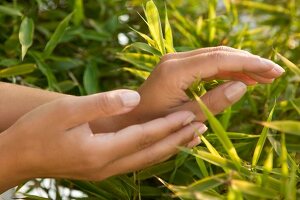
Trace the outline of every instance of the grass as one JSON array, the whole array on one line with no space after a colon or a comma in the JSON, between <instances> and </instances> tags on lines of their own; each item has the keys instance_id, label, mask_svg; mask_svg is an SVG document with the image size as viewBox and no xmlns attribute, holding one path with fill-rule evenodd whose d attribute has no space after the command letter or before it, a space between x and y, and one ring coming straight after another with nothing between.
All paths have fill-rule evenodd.
<instances>
[{"instance_id":1,"label":"grass","mask_svg":"<svg viewBox=\"0 0 300 200\"><path fill-rule=\"evenodd\" d=\"M121 87L136 88L145 80L163 55L177 51L182 51L209 46L224 45L247 50L258 55L269 58L280 64L286 69L286 74L270 85L259 85L249 87L246 95L239 102L215 118L198 97L221 81L217 80L206 83L198 81L190 87L189 96L195 98L208 118L209 130L202 138L202 144L191 150L183 148L178 155L163 163L135 173L111 178L101 182L88 182L65 180L56 180L54 188L44 187L41 180L34 181L50 199L50 190L56 191L56 199L60 199L62 194L56 189L61 187L82 191L90 199L260 199L299 199L300 193L299 177L300 127L300 76L298 63L300 63L300 41L299 0L275 1L230 1L226 0L200 1L144 1L143 6L134 0L128 1L127 5L117 1L98 2L74 0L67 9L58 8L37 14L38 7L27 12L23 9L29 6L25 3L6 3L0 6L0 22L9 21L8 26L0 25L4 31L0 36L3 43L0 47L0 76L3 81L14 82L25 85L33 85L47 89L78 95L89 94ZM125 34L130 42L122 47L116 39L119 33ZM126 23L116 23L115 18L121 15L130 17ZM20 51L15 52L12 46L21 43ZM140 16L127 7L139 9ZM43 1L33 1L27 4L38 5ZM39 199L39 197L31 195L28 199ZM32 187L26 192L30 195Z\"/></svg>"}]
</instances>

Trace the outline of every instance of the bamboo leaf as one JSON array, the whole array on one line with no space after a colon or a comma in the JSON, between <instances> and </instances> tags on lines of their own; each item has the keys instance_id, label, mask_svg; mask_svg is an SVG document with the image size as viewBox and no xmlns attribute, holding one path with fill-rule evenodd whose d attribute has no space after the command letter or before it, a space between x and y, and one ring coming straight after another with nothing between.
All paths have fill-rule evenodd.
<instances>
[{"instance_id":1,"label":"bamboo leaf","mask_svg":"<svg viewBox=\"0 0 300 200\"><path fill-rule=\"evenodd\" d=\"M20 24L19 39L20 43L22 46L21 53L22 51L22 60L23 60L29 47L31 46L33 42L34 32L34 23L32 19L27 17L25 17L22 21L21 26Z\"/></svg>"},{"instance_id":2,"label":"bamboo leaf","mask_svg":"<svg viewBox=\"0 0 300 200\"><path fill-rule=\"evenodd\" d=\"M28 64L22 64L10 67L0 70L0 78L10 77L13 76L22 75L30 73L36 69L36 65L31 63L26 63Z\"/></svg>"},{"instance_id":3,"label":"bamboo leaf","mask_svg":"<svg viewBox=\"0 0 300 200\"><path fill-rule=\"evenodd\" d=\"M65 30L66 30L73 15L73 13L71 13L62 20L58 25L55 31L50 38L50 39L47 43L44 50L44 57L46 57L50 56L54 49L60 41L64 34Z\"/></svg>"},{"instance_id":4,"label":"bamboo leaf","mask_svg":"<svg viewBox=\"0 0 300 200\"><path fill-rule=\"evenodd\" d=\"M268 127L264 127L261 133L258 141L256 145L252 159L252 166L255 167L259 159L263 148L266 140L269 128ZM267 122L270 122L272 119L273 114L275 107L275 103L268 117Z\"/></svg>"},{"instance_id":5,"label":"bamboo leaf","mask_svg":"<svg viewBox=\"0 0 300 200\"><path fill-rule=\"evenodd\" d=\"M84 13L84 9L83 0L75 0L74 3L74 15L73 20L75 25L80 25L80 24L84 19L85 18Z\"/></svg>"},{"instance_id":6,"label":"bamboo leaf","mask_svg":"<svg viewBox=\"0 0 300 200\"><path fill-rule=\"evenodd\" d=\"M163 36L162 31L160 18L158 10L156 6L152 0L146 3L146 8L145 13L149 29L150 32L154 40L157 44L158 48L160 51L163 56L166 53L165 48Z\"/></svg>"},{"instance_id":7,"label":"bamboo leaf","mask_svg":"<svg viewBox=\"0 0 300 200\"><path fill-rule=\"evenodd\" d=\"M227 151L228 154L238 168L241 166L241 161L232 143L226 134L226 131L225 131L220 123L209 110L199 97L192 91L191 91L193 94L201 109L207 118L211 127L226 151Z\"/></svg>"},{"instance_id":8,"label":"bamboo leaf","mask_svg":"<svg viewBox=\"0 0 300 200\"><path fill-rule=\"evenodd\" d=\"M86 68L84 72L83 79L83 84L84 88L88 95L89 94L93 94L99 92L99 86L98 75L98 71L96 63L93 61L89 61Z\"/></svg>"},{"instance_id":9,"label":"bamboo leaf","mask_svg":"<svg viewBox=\"0 0 300 200\"><path fill-rule=\"evenodd\" d=\"M150 74L151 73L146 71L130 68L128 68L124 67L123 70L127 71L133 74L138 77L142 78L142 79L146 80Z\"/></svg>"},{"instance_id":10,"label":"bamboo leaf","mask_svg":"<svg viewBox=\"0 0 300 200\"><path fill-rule=\"evenodd\" d=\"M208 31L209 35L209 41L210 43L214 40L216 32L216 26L215 22L216 16L216 9L217 1L215 0L210 0L209 3L208 17L209 23L209 33Z\"/></svg>"},{"instance_id":11,"label":"bamboo leaf","mask_svg":"<svg viewBox=\"0 0 300 200\"><path fill-rule=\"evenodd\" d=\"M14 16L18 16L22 17L23 15L18 9L5 6L0 5L0 14L5 14Z\"/></svg>"},{"instance_id":12,"label":"bamboo leaf","mask_svg":"<svg viewBox=\"0 0 300 200\"><path fill-rule=\"evenodd\" d=\"M287 14L288 16L289 12L290 11L281 6L277 5L273 5L266 3L252 1L246 0L242 0L244 1L237 1L237 4L243 6L248 7L254 9L265 10L263 11L278 13Z\"/></svg>"},{"instance_id":13,"label":"bamboo leaf","mask_svg":"<svg viewBox=\"0 0 300 200\"><path fill-rule=\"evenodd\" d=\"M270 188L263 188L257 185L246 181L240 180L231 180L231 184L232 188L240 191L246 194L262 198L274 199L278 197L278 195L279 195L277 191Z\"/></svg>"},{"instance_id":14,"label":"bamboo leaf","mask_svg":"<svg viewBox=\"0 0 300 200\"><path fill-rule=\"evenodd\" d=\"M168 14L166 6L165 7L165 42L166 48L168 53L171 53L175 52L173 45L173 35L171 26L169 21Z\"/></svg>"},{"instance_id":15,"label":"bamboo leaf","mask_svg":"<svg viewBox=\"0 0 300 200\"><path fill-rule=\"evenodd\" d=\"M287 120L283 120L281 121L263 122L259 123L266 127L279 131L286 133L292 134L295 135L300 136L300 122L298 121Z\"/></svg>"},{"instance_id":16,"label":"bamboo leaf","mask_svg":"<svg viewBox=\"0 0 300 200\"><path fill-rule=\"evenodd\" d=\"M300 76L300 69L293 63L279 53L276 53L276 54L283 62L293 73L299 76Z\"/></svg>"},{"instance_id":17,"label":"bamboo leaf","mask_svg":"<svg viewBox=\"0 0 300 200\"><path fill-rule=\"evenodd\" d=\"M162 55L161 52L145 43L140 42L136 42L128 46L134 47L136 48L147 52L160 57Z\"/></svg>"}]
</instances>

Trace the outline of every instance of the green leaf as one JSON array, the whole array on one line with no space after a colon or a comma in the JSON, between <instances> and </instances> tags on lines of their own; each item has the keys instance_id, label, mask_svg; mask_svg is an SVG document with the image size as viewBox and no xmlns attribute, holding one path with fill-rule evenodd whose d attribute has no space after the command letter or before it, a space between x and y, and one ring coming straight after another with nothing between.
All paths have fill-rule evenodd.
<instances>
[{"instance_id":1,"label":"green leaf","mask_svg":"<svg viewBox=\"0 0 300 200\"><path fill-rule=\"evenodd\" d=\"M268 3L256 2L254 1L245 0L241 1L237 1L237 4L243 6L248 7L253 9L257 9L269 12L280 13L289 15L289 13L290 11L281 6L277 5L273 5Z\"/></svg>"},{"instance_id":2,"label":"green leaf","mask_svg":"<svg viewBox=\"0 0 300 200\"><path fill-rule=\"evenodd\" d=\"M213 42L214 39L216 34L216 25L215 21L216 17L216 12L217 0L210 0L209 3L208 17L209 27L209 33L208 31L209 35L209 41L210 43Z\"/></svg>"},{"instance_id":3,"label":"green leaf","mask_svg":"<svg viewBox=\"0 0 300 200\"><path fill-rule=\"evenodd\" d=\"M74 3L74 12L73 10L74 14L73 21L75 25L80 25L80 24L84 19L85 18L84 13L84 9L83 0L75 0Z\"/></svg>"},{"instance_id":4,"label":"green leaf","mask_svg":"<svg viewBox=\"0 0 300 200\"><path fill-rule=\"evenodd\" d=\"M226 134L226 131L225 131L220 123L215 117L209 110L199 97L192 91L191 91L193 94L201 109L207 118L212 129L217 136L219 140L230 157L238 168L241 166L241 161L231 141Z\"/></svg>"},{"instance_id":5,"label":"green leaf","mask_svg":"<svg viewBox=\"0 0 300 200\"><path fill-rule=\"evenodd\" d=\"M161 52L145 43L140 42L136 42L128 46L133 47L135 47L136 48L147 52L160 57L162 55Z\"/></svg>"},{"instance_id":6,"label":"green leaf","mask_svg":"<svg viewBox=\"0 0 300 200\"><path fill-rule=\"evenodd\" d=\"M56 77L55 76L50 67L44 62L40 53L36 52L30 52L29 55L32 56L36 63L39 70L46 76L50 90L56 91L60 91L60 89L57 83Z\"/></svg>"},{"instance_id":7,"label":"green leaf","mask_svg":"<svg viewBox=\"0 0 300 200\"><path fill-rule=\"evenodd\" d=\"M26 63L28 64L23 64L10 67L0 70L0 78L10 77L13 76L22 75L30 73L36 69L36 65L31 63Z\"/></svg>"},{"instance_id":8,"label":"green leaf","mask_svg":"<svg viewBox=\"0 0 300 200\"><path fill-rule=\"evenodd\" d=\"M264 162L264 166L263 168L265 172L270 173L272 171L273 167L273 149L272 147L270 151L267 156L267 157Z\"/></svg>"},{"instance_id":9,"label":"green leaf","mask_svg":"<svg viewBox=\"0 0 300 200\"><path fill-rule=\"evenodd\" d=\"M228 175L229 174L223 173L221 174L215 175L204 178L200 180L196 181L190 185L188 187L187 185L187 190L191 191L189 192L203 191L214 188L222 184L226 183Z\"/></svg>"},{"instance_id":10,"label":"green leaf","mask_svg":"<svg viewBox=\"0 0 300 200\"><path fill-rule=\"evenodd\" d=\"M22 17L23 15L18 9L5 6L1 6L0 4L0 14L5 14L15 16L20 16Z\"/></svg>"},{"instance_id":11,"label":"green leaf","mask_svg":"<svg viewBox=\"0 0 300 200\"><path fill-rule=\"evenodd\" d=\"M142 79L146 80L150 74L151 73L146 71L130 68L125 68L127 67L123 68L123 70L127 71L138 77L142 78Z\"/></svg>"},{"instance_id":12,"label":"green leaf","mask_svg":"<svg viewBox=\"0 0 300 200\"><path fill-rule=\"evenodd\" d=\"M84 88L88 95L89 94L93 94L99 92L99 86L98 73L97 64L93 61L89 61L86 68L84 72L83 79L83 84Z\"/></svg>"},{"instance_id":13,"label":"green leaf","mask_svg":"<svg viewBox=\"0 0 300 200\"><path fill-rule=\"evenodd\" d=\"M259 123L266 127L279 131L286 133L292 134L295 135L300 136L300 122L298 121L287 120L283 120L281 121L263 122Z\"/></svg>"},{"instance_id":14,"label":"green leaf","mask_svg":"<svg viewBox=\"0 0 300 200\"><path fill-rule=\"evenodd\" d=\"M23 60L29 47L31 46L33 42L34 32L34 23L32 19L27 17L25 17L22 21L21 25L20 26L19 35L19 39L21 46L22 44L22 50L21 48L22 54L22 60Z\"/></svg>"},{"instance_id":15,"label":"green leaf","mask_svg":"<svg viewBox=\"0 0 300 200\"><path fill-rule=\"evenodd\" d=\"M168 53L172 53L176 51L175 50L173 46L173 38L172 29L169 21L168 14L166 6L165 7L165 42L166 48Z\"/></svg>"},{"instance_id":16,"label":"green leaf","mask_svg":"<svg viewBox=\"0 0 300 200\"><path fill-rule=\"evenodd\" d=\"M252 159L252 166L255 167L259 159L263 148L266 140L269 128L268 127L264 127L261 133L258 141L256 145ZM270 122L272 119L273 114L275 107L275 103L268 117L267 122Z\"/></svg>"},{"instance_id":17,"label":"green leaf","mask_svg":"<svg viewBox=\"0 0 300 200\"><path fill-rule=\"evenodd\" d=\"M300 69L293 63L279 53L276 53L276 54L283 62L293 73L299 76L300 76Z\"/></svg>"},{"instance_id":18,"label":"green leaf","mask_svg":"<svg viewBox=\"0 0 300 200\"><path fill-rule=\"evenodd\" d=\"M246 181L240 180L230 180L232 188L240 191L244 193L245 194L262 198L275 199L277 198L279 194L278 193L277 191L270 188L263 188L257 185Z\"/></svg>"},{"instance_id":19,"label":"green leaf","mask_svg":"<svg viewBox=\"0 0 300 200\"><path fill-rule=\"evenodd\" d=\"M136 30L130 27L130 29L137 33L139 35L145 40L147 41L149 45L155 46L155 44L154 40L153 40L148 36L147 35Z\"/></svg>"},{"instance_id":20,"label":"green leaf","mask_svg":"<svg viewBox=\"0 0 300 200\"><path fill-rule=\"evenodd\" d=\"M157 44L158 48L163 56L166 53L165 48L161 24L159 13L157 8L153 1L151 0L146 3L146 8L145 13L149 30L154 40Z\"/></svg>"},{"instance_id":21,"label":"green leaf","mask_svg":"<svg viewBox=\"0 0 300 200\"><path fill-rule=\"evenodd\" d=\"M65 30L66 30L73 15L73 13L71 13L62 20L58 25L55 31L50 38L50 39L47 43L44 50L44 57L46 57L50 56L54 49L60 41L64 34Z\"/></svg>"}]
</instances>

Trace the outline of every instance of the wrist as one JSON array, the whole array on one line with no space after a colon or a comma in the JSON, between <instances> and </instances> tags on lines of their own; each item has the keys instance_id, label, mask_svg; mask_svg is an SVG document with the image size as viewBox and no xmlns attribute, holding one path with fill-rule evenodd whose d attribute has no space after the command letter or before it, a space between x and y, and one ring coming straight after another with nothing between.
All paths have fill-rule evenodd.
<instances>
[{"instance_id":1,"label":"wrist","mask_svg":"<svg viewBox=\"0 0 300 200\"><path fill-rule=\"evenodd\" d=\"M1 193L26 181L28 178L27 174L25 174L23 169L24 165L23 163L24 163L21 157L21 153L19 152L18 151L18 144L15 142L18 140L13 140L12 136L8 133L9 131L8 129L0 134L0 193Z\"/></svg>"}]
</instances>

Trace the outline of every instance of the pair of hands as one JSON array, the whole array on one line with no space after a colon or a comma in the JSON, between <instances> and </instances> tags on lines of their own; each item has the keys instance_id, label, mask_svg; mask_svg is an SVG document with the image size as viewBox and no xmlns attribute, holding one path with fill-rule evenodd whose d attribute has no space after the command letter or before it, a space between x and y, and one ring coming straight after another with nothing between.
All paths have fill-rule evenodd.
<instances>
[{"instance_id":1,"label":"pair of hands","mask_svg":"<svg viewBox=\"0 0 300 200\"><path fill-rule=\"evenodd\" d=\"M265 83L270 83L284 72L282 68L271 61L251 54L247 52L226 47L216 47L214 48L206 48L193 51L166 55L150 76L139 89L139 93L128 90L119 90L82 97L67 96L42 105L21 117L16 123L0 135L0 156L5 162L0 171L0 191L31 178L40 177L70 178L75 179L101 180L113 175L137 170L160 162L175 154L178 146L193 147L201 142L195 133L203 133L207 129L203 123L205 118L195 101L191 101L184 92L194 80L226 79L232 80L206 93L202 99L213 113L217 113L239 100L246 91L246 84Z\"/></svg>"}]
</instances>

